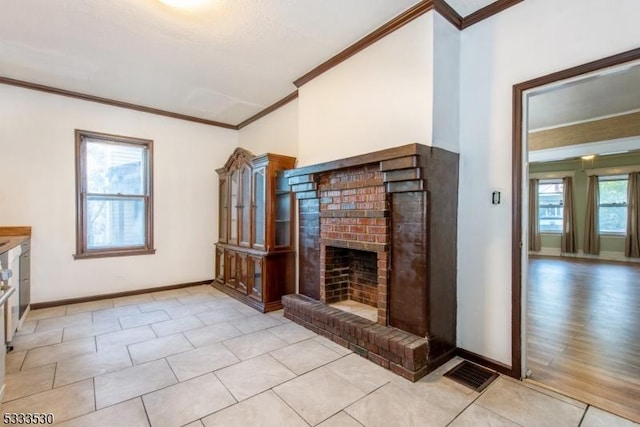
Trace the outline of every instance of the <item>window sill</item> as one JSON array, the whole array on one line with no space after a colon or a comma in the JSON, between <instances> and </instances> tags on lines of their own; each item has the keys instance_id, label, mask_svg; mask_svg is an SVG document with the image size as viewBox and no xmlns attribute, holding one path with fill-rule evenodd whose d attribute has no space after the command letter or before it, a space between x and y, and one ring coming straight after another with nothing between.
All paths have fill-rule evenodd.
<instances>
[{"instance_id":1,"label":"window sill","mask_svg":"<svg viewBox=\"0 0 640 427\"><path fill-rule=\"evenodd\" d=\"M600 232L599 235L601 237L611 237L624 238L626 237L626 233L617 233L607 232L609 233L604 232Z\"/></svg>"},{"instance_id":2,"label":"window sill","mask_svg":"<svg viewBox=\"0 0 640 427\"><path fill-rule=\"evenodd\" d=\"M147 255L151 255L156 253L156 249L148 249L131 249L111 250L93 251L73 254L74 259L91 259L95 258L118 257L130 256Z\"/></svg>"}]
</instances>

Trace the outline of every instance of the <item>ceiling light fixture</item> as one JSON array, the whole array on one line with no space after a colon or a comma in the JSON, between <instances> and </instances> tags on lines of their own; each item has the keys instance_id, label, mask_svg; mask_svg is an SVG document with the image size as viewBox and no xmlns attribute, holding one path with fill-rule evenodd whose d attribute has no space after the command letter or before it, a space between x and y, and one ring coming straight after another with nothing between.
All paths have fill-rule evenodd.
<instances>
[{"instance_id":1,"label":"ceiling light fixture","mask_svg":"<svg viewBox=\"0 0 640 427\"><path fill-rule=\"evenodd\" d=\"M203 6L212 0L158 0L162 3L172 7L187 9L195 8Z\"/></svg>"},{"instance_id":2,"label":"ceiling light fixture","mask_svg":"<svg viewBox=\"0 0 640 427\"><path fill-rule=\"evenodd\" d=\"M591 160L595 158L595 155L584 155L586 156L582 156L581 159L586 160Z\"/></svg>"}]
</instances>

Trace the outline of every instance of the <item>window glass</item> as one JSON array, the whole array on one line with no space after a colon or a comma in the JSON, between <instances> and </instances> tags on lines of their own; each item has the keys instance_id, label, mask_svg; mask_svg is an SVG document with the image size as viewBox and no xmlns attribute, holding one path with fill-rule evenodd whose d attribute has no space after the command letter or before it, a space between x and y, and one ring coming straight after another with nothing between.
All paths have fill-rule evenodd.
<instances>
[{"instance_id":1,"label":"window glass","mask_svg":"<svg viewBox=\"0 0 640 427\"><path fill-rule=\"evenodd\" d=\"M90 196L87 201L87 249L110 248L118 248L130 246L138 247L145 245L145 230L144 201L139 199L119 199L115 198Z\"/></svg>"},{"instance_id":2,"label":"window glass","mask_svg":"<svg viewBox=\"0 0 640 427\"><path fill-rule=\"evenodd\" d=\"M538 203L539 207L539 230L543 233L562 233L563 207L563 187L562 180L539 180L539 187Z\"/></svg>"},{"instance_id":3,"label":"window glass","mask_svg":"<svg viewBox=\"0 0 640 427\"><path fill-rule=\"evenodd\" d=\"M143 169L145 165L145 148L140 146L134 146L118 144L113 144L88 140L86 146L86 159L87 189L88 193L144 195L145 189L145 174Z\"/></svg>"},{"instance_id":4,"label":"window glass","mask_svg":"<svg viewBox=\"0 0 640 427\"><path fill-rule=\"evenodd\" d=\"M598 181L599 189L599 210L598 214L599 228L600 233L607 234L622 234L626 233L627 214L627 190L628 178L625 176L613 176L611 177L599 177Z\"/></svg>"}]
</instances>

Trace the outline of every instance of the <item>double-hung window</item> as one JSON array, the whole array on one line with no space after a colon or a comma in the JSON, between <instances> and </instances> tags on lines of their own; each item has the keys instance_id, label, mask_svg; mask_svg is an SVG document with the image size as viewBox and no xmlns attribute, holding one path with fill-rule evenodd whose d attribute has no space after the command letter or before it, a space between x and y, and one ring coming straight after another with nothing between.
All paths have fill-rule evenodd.
<instances>
[{"instance_id":1,"label":"double-hung window","mask_svg":"<svg viewBox=\"0 0 640 427\"><path fill-rule=\"evenodd\" d=\"M153 209L152 186L153 144L151 140L118 136L80 130L76 130L77 245L75 258L80 258L137 255L154 253L153 244Z\"/></svg>"},{"instance_id":2,"label":"double-hung window","mask_svg":"<svg viewBox=\"0 0 640 427\"><path fill-rule=\"evenodd\" d=\"M614 176L598 176L599 204L598 210L599 232L601 234L623 235L626 233L627 221L627 197L628 175L618 175Z\"/></svg>"},{"instance_id":3,"label":"double-hung window","mask_svg":"<svg viewBox=\"0 0 640 427\"><path fill-rule=\"evenodd\" d=\"M563 226L563 212L564 206L563 195L563 183L562 179L546 179L539 180L538 193L539 221L539 231L542 233L561 233Z\"/></svg>"}]
</instances>

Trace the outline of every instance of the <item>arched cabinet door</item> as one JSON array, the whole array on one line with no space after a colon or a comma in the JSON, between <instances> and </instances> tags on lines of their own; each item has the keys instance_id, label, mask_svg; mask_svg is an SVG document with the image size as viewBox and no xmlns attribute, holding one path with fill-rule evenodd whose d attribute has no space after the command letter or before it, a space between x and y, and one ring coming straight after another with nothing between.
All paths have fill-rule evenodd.
<instances>
[{"instance_id":1,"label":"arched cabinet door","mask_svg":"<svg viewBox=\"0 0 640 427\"><path fill-rule=\"evenodd\" d=\"M283 171L295 167L295 158L269 153L257 156L242 148L237 148L222 168L218 169L219 188L218 240L216 244L214 286L233 297L263 312L280 309L282 295L295 292L295 254L293 250L293 197Z\"/></svg>"}]
</instances>

